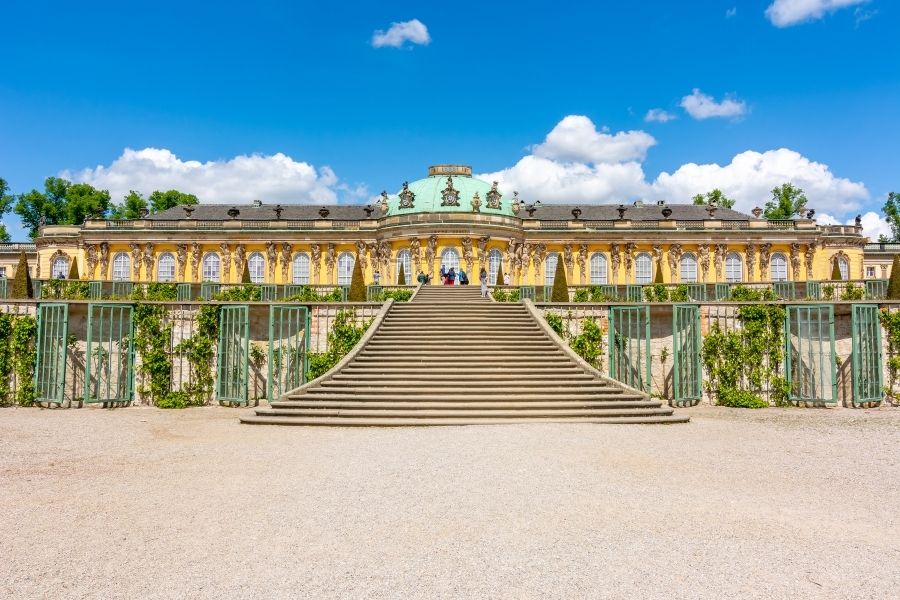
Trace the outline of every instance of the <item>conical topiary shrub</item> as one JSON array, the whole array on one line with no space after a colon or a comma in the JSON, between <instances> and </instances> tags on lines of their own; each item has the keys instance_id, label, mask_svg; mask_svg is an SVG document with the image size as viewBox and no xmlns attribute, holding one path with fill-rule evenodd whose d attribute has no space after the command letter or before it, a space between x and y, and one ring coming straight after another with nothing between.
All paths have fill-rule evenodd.
<instances>
[{"instance_id":1,"label":"conical topiary shrub","mask_svg":"<svg viewBox=\"0 0 900 600\"><path fill-rule=\"evenodd\" d=\"M503 272L502 261L498 267L495 283L496 286L504 285L504 276Z\"/></svg>"},{"instance_id":2,"label":"conical topiary shrub","mask_svg":"<svg viewBox=\"0 0 900 600\"><path fill-rule=\"evenodd\" d=\"M21 299L33 298L33 289L32 280L30 275L27 257L24 251L21 251L19 260L14 277L11 291L10 298Z\"/></svg>"},{"instance_id":3,"label":"conical topiary shrub","mask_svg":"<svg viewBox=\"0 0 900 600\"><path fill-rule=\"evenodd\" d=\"M839 262L836 258L833 262L833 266L831 276L831 281L838 281L842 280L839 264Z\"/></svg>"},{"instance_id":4,"label":"conical topiary shrub","mask_svg":"<svg viewBox=\"0 0 900 600\"><path fill-rule=\"evenodd\" d=\"M68 278L70 280L80 280L80 276L78 268L77 260L73 258L71 266L69 271Z\"/></svg>"},{"instance_id":5,"label":"conical topiary shrub","mask_svg":"<svg viewBox=\"0 0 900 600\"><path fill-rule=\"evenodd\" d=\"M406 276L404 266L404 265L401 261L398 274L398 285L406 285Z\"/></svg>"},{"instance_id":6,"label":"conical topiary shrub","mask_svg":"<svg viewBox=\"0 0 900 600\"><path fill-rule=\"evenodd\" d=\"M366 290L361 267L360 260L355 260L353 268L350 287L347 298L348 302L366 302Z\"/></svg>"},{"instance_id":7,"label":"conical topiary shrub","mask_svg":"<svg viewBox=\"0 0 900 600\"><path fill-rule=\"evenodd\" d=\"M569 297L564 262L558 259L556 267L551 295L551 302L558 302L565 303L569 302Z\"/></svg>"},{"instance_id":8,"label":"conical topiary shrub","mask_svg":"<svg viewBox=\"0 0 900 600\"><path fill-rule=\"evenodd\" d=\"M890 276L886 295L887 299L900 299L900 254L895 255L892 263Z\"/></svg>"},{"instance_id":9,"label":"conical topiary shrub","mask_svg":"<svg viewBox=\"0 0 900 600\"><path fill-rule=\"evenodd\" d=\"M663 284L664 282L661 266L660 264L657 264L656 269L654 280L655 285L656 284Z\"/></svg>"},{"instance_id":10,"label":"conical topiary shrub","mask_svg":"<svg viewBox=\"0 0 900 600\"><path fill-rule=\"evenodd\" d=\"M248 261L244 260L241 282L243 284L251 284L252 282L249 269Z\"/></svg>"}]
</instances>

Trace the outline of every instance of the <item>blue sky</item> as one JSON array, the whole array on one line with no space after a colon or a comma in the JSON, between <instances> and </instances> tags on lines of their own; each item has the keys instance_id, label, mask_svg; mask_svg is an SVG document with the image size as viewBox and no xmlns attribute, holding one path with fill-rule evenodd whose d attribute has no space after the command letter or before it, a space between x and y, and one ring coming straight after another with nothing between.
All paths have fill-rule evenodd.
<instances>
[{"instance_id":1,"label":"blue sky","mask_svg":"<svg viewBox=\"0 0 900 600\"><path fill-rule=\"evenodd\" d=\"M45 176L61 174L110 189L117 201L124 190L176 187L197 193L203 201L360 202L425 174L428 163L461 162L528 198L579 203L623 201L640 198L687 202L692 194L719 186L738 199L743 210L765 203L771 186L789 179L806 188L811 206L841 222L871 210L878 211L888 190L900 191L897 172L900 161L900 6L887 0L791 0L675 2L382 2L52 2L7 0L0 46L0 173L17 193L40 187ZM4 217L15 239L25 237L14 215ZM647 121L651 108L674 119ZM380 30L387 43L374 43Z\"/></svg>"}]
</instances>

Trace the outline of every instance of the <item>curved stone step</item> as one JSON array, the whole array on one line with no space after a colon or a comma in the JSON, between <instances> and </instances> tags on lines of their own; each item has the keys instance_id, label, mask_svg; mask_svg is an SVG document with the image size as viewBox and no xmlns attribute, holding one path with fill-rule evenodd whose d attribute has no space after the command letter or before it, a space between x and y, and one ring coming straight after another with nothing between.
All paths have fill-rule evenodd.
<instances>
[{"instance_id":1,"label":"curved stone step","mask_svg":"<svg viewBox=\"0 0 900 600\"><path fill-rule=\"evenodd\" d=\"M561 423L609 424L668 424L685 423L689 421L689 416L674 415L603 417L572 417L494 418L393 418L384 417L354 418L345 416L335 417L273 417L251 416L241 418L241 422L247 424L260 424L293 426L374 426L381 427L404 426L450 426L500 424Z\"/></svg>"},{"instance_id":2,"label":"curved stone step","mask_svg":"<svg viewBox=\"0 0 900 600\"><path fill-rule=\"evenodd\" d=\"M405 401L364 401L350 400L346 401L304 400L298 399L275 402L269 406L274 409L313 408L372 408L423 409L488 408L505 409L528 408L585 408L600 407L623 408L659 408L663 406L659 401L636 400L580 401L533 401L529 402L509 401L489 401L477 402L459 401L455 402Z\"/></svg>"}]
</instances>

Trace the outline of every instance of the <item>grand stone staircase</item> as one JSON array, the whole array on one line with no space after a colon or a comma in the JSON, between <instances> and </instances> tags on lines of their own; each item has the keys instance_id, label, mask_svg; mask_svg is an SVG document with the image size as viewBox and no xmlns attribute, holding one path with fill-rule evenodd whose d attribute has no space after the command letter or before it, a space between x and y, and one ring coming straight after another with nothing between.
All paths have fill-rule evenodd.
<instances>
[{"instance_id":1,"label":"grand stone staircase","mask_svg":"<svg viewBox=\"0 0 900 600\"><path fill-rule=\"evenodd\" d=\"M329 373L242 419L243 423L294 425L363 425L378 426L542 422L637 423L675 423L689 420L643 393L592 373L553 340L547 330L523 304L501 304L480 297L478 286L422 286L411 302L392 305L357 354Z\"/></svg>"}]
</instances>

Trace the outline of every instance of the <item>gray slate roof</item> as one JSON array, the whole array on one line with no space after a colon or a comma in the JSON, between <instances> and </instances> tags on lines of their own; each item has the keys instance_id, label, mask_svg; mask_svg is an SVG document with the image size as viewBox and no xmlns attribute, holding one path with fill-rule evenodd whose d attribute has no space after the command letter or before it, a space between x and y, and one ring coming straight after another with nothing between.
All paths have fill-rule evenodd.
<instances>
[{"instance_id":1,"label":"gray slate roof","mask_svg":"<svg viewBox=\"0 0 900 600\"><path fill-rule=\"evenodd\" d=\"M571 211L577 206L581 211L580 220L618 220L617 204L586 204L582 205L564 204L543 204L535 210L533 218L523 209L518 216L522 218L532 218L543 220L568 220L573 218ZM240 212L236 218L242 220L275 220L274 204L264 204L258 207L251 204L228 205L224 204L195 204L191 218L198 220L229 220L228 210L236 207ZM283 204L282 220L311 220L320 219L319 210L324 206L307 204ZM625 219L640 221L653 221L664 219L661 212L664 207L654 204L639 206L626 204ZM705 207L685 204L667 204L672 211L670 218L678 220L701 220L710 218ZM357 220L366 218L363 204L348 205L325 205L330 212L327 218L337 220ZM152 220L174 220L187 218L185 211L180 206L146 217ZM713 218L728 221L753 219L749 215L730 209L718 208ZM380 217L380 211L376 209L372 217Z\"/></svg>"}]
</instances>

